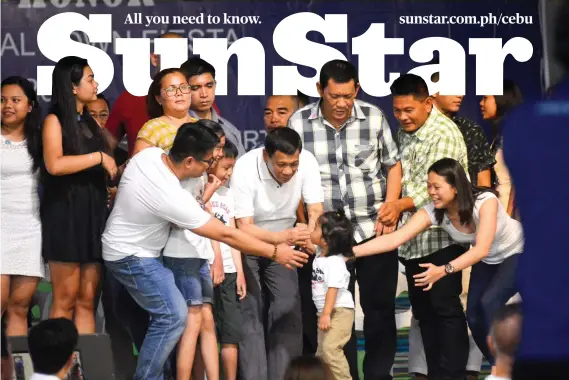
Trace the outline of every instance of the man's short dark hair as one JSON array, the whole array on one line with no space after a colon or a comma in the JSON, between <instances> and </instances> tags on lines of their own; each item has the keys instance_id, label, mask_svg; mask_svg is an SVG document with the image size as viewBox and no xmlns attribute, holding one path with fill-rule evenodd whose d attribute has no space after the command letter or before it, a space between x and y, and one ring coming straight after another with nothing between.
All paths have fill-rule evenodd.
<instances>
[{"instance_id":1,"label":"man's short dark hair","mask_svg":"<svg viewBox=\"0 0 569 380\"><path fill-rule=\"evenodd\" d=\"M204 60L198 57L192 57L181 65L180 68L186 75L189 81L190 77L202 75L207 73L211 74L215 80L215 68L211 64Z\"/></svg>"},{"instance_id":2,"label":"man's short dark hair","mask_svg":"<svg viewBox=\"0 0 569 380\"><path fill-rule=\"evenodd\" d=\"M286 155L293 155L297 152L302 152L302 141L299 134L293 129L285 127L286 128L276 128L267 133L265 141L265 148L270 158L278 151L283 153Z\"/></svg>"},{"instance_id":3,"label":"man's short dark hair","mask_svg":"<svg viewBox=\"0 0 569 380\"><path fill-rule=\"evenodd\" d=\"M31 329L28 336L28 346L34 369L34 372L49 375L55 375L64 368L76 348L78 341L78 332L73 322L64 318L43 320Z\"/></svg>"},{"instance_id":4,"label":"man's short dark hair","mask_svg":"<svg viewBox=\"0 0 569 380\"><path fill-rule=\"evenodd\" d=\"M235 144L228 140L226 140L226 142L223 148L224 159L225 158L237 158L239 154L238 150Z\"/></svg>"},{"instance_id":5,"label":"man's short dark hair","mask_svg":"<svg viewBox=\"0 0 569 380\"><path fill-rule=\"evenodd\" d=\"M402 75L394 81L390 88L393 96L407 96L411 95L417 100L423 100L429 96L429 93L427 85L423 78L417 75L411 74Z\"/></svg>"},{"instance_id":6,"label":"man's short dark hair","mask_svg":"<svg viewBox=\"0 0 569 380\"><path fill-rule=\"evenodd\" d=\"M199 120L192 123L186 123L179 127L172 147L169 153L169 155L175 163L180 163L188 157L193 157L197 159L203 159L209 152L213 150L220 140L214 132L204 124L203 120Z\"/></svg>"},{"instance_id":7,"label":"man's short dark hair","mask_svg":"<svg viewBox=\"0 0 569 380\"><path fill-rule=\"evenodd\" d=\"M554 56L564 68L569 73L569 24L567 21L569 18L569 2L565 1L557 11L556 25L554 31Z\"/></svg>"},{"instance_id":8,"label":"man's short dark hair","mask_svg":"<svg viewBox=\"0 0 569 380\"><path fill-rule=\"evenodd\" d=\"M322 91L327 87L329 80L332 79L338 83L347 83L353 80L356 87L359 85L358 73L357 70L353 64L347 61L343 60L333 60L324 64L320 72L320 78L319 80Z\"/></svg>"},{"instance_id":9,"label":"man's short dark hair","mask_svg":"<svg viewBox=\"0 0 569 380\"><path fill-rule=\"evenodd\" d=\"M515 356L520 341L521 331L521 324L522 314L521 303L514 303L503 306L495 315L493 319L490 333L497 353L511 357Z\"/></svg>"}]
</instances>

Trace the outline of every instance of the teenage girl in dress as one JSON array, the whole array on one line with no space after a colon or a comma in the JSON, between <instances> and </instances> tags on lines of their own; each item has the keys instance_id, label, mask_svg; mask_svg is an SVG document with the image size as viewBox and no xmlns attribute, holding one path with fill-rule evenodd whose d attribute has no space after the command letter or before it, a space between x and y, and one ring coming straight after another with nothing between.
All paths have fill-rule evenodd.
<instances>
[{"instance_id":1,"label":"teenage girl in dress","mask_svg":"<svg viewBox=\"0 0 569 380\"><path fill-rule=\"evenodd\" d=\"M86 109L86 105L97 98L97 83L86 59L71 56L61 59L53 70L52 99L51 108L43 127L43 152L45 167L42 180L45 190L41 206L41 216L43 232L43 258L48 261L53 289L53 301L50 318L62 317L74 320L80 334L95 333L94 307L101 274L102 254L101 237L107 217L107 178L113 179L117 173L115 161L110 155L110 149L101 129Z\"/></svg>"}]
</instances>

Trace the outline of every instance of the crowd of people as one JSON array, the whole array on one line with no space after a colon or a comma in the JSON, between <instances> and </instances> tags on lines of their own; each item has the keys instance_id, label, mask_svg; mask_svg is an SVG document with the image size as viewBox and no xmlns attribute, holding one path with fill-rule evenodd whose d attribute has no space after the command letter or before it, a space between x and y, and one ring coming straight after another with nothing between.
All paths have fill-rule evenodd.
<instances>
[{"instance_id":1,"label":"crowd of people","mask_svg":"<svg viewBox=\"0 0 569 380\"><path fill-rule=\"evenodd\" d=\"M360 89L357 68L347 60L332 60L321 68L317 87L320 98L313 103L305 96L268 96L263 114L267 135L263 145L246 152L239 131L215 105L215 67L194 56L178 68L160 69L159 56L150 56L156 70L146 98L123 93L112 106L97 90L96 75L84 58L68 56L55 64L50 110L44 119L32 83L18 76L2 80L1 202L2 224L1 308L8 336L28 336L28 310L39 280L48 274L54 292L49 321L40 323L29 332L30 349L37 374L64 378L78 334L95 333L95 308L101 296L117 367L127 372L130 359L134 379L240 379L244 380L359 379L355 327L355 283L359 285L365 343L364 376L369 379L391 379L397 344L395 305L399 263L403 264L413 313L410 370L417 379L475 379L479 374L483 356L493 365L492 379L510 379L514 364L523 367L517 378L545 372L539 361L536 307L543 303L532 270L544 231L532 225L548 221L533 202L540 185L527 176L525 164L542 171L531 151L512 148L514 142L544 139L543 133L516 129L531 117L561 118L562 135L567 136L567 81L561 83L546 103L525 102L517 85L505 79L503 95L486 95L480 100L481 118L490 124L492 133L488 140L481 126L459 114L463 96L430 94L424 78L404 73L391 84L394 115L399 125L394 135L383 110L357 98ZM550 141L561 139L551 136L539 151L561 165L567 164L567 153ZM566 30L559 26L557 56L569 67ZM566 305L551 319L568 339ZM565 357L553 339L547 349L557 360ZM562 277L553 275L541 280L551 290ZM524 313L518 304L504 306L520 292ZM562 241L563 229L554 224L553 238ZM567 368L557 362L549 366L565 374ZM559 245L551 241L549 252L559 254ZM518 344L523 360L515 362ZM160 37L179 38L174 32ZM132 343L139 353L134 361Z\"/></svg>"}]
</instances>

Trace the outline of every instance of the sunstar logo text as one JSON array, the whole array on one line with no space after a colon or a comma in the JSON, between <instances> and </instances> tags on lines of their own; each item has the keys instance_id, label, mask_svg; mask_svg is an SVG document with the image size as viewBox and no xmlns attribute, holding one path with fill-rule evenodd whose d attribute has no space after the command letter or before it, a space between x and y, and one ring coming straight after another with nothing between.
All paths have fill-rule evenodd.
<instances>
[{"instance_id":1,"label":"sunstar logo text","mask_svg":"<svg viewBox=\"0 0 569 380\"><path fill-rule=\"evenodd\" d=\"M286 95L295 94L299 90L311 96L318 97L315 84L321 68L326 62L335 59L347 60L344 54L332 47L308 40L306 36L309 31L317 31L324 36L326 43L348 43L347 14L337 14L321 16L307 12L294 14L282 20L274 30L273 42L276 52L291 63L314 68L317 75L308 78L301 75L295 65L273 67L273 94ZM103 14L91 15L87 18L79 13L62 13L47 19L38 31L38 46L43 55L54 62L68 55L80 56L87 59L94 72L99 83L99 91L104 91L110 84L114 76L114 68L111 58L97 47L77 42L70 38L70 32L81 31L87 34L92 43L112 43L112 15ZM212 64L216 68L217 95L227 95L227 62L234 53L238 59L238 95L265 95L265 51L262 44L255 38L245 37L236 40L229 48L227 38L193 38L193 52ZM429 37L417 41L410 46L408 55L416 63L426 63L432 61L434 51L439 51L439 63L419 66L409 72L423 77L428 84L431 93L439 91L444 95L465 95L465 51L462 45L451 39L442 37ZM381 97L390 95L390 85L401 73L388 73L389 81L385 81L385 60L388 55L404 55L404 40L400 38L386 38L384 23L373 23L365 33L351 40L352 54L358 55L359 73L361 89L372 96ZM521 37L515 37L504 43L501 38L469 38L468 54L476 55L476 95L502 95L503 73L503 63L506 56L510 55L519 62L526 62L532 57L533 47L530 41ZM151 82L148 60L150 53L151 42L149 38L115 38L115 52L123 56L123 81L126 89L135 96L146 95ZM178 67L188 59L188 39L155 39L153 52L161 56L161 69ZM38 95L50 95L53 66L38 66ZM440 72L439 83L431 83L430 78L434 72Z\"/></svg>"}]
</instances>

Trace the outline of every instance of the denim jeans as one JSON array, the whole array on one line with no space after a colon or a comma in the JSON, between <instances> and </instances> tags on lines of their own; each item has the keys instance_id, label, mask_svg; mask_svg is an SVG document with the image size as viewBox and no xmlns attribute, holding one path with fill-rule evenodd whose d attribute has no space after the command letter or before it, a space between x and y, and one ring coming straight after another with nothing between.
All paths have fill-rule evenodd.
<instances>
[{"instance_id":1,"label":"denim jeans","mask_svg":"<svg viewBox=\"0 0 569 380\"><path fill-rule=\"evenodd\" d=\"M176 286L172 272L163 266L160 258L141 258L134 256L130 256L117 261L105 261L105 265L118 281L123 284L135 301L150 314L151 319L149 324L147 333L139 353L138 362L134 380L160 380L164 379L163 368L170 354L175 347L184 330L188 313L186 303Z\"/></svg>"},{"instance_id":2,"label":"denim jeans","mask_svg":"<svg viewBox=\"0 0 569 380\"><path fill-rule=\"evenodd\" d=\"M467 305L467 320L475 342L483 354L491 364L495 363L487 344L487 339L492 321L497 311L506 304L510 298L514 296L517 292L515 285L517 261L520 255L516 254L505 259L502 263L493 265L482 262L477 263L472 267Z\"/></svg>"},{"instance_id":3,"label":"denim jeans","mask_svg":"<svg viewBox=\"0 0 569 380\"><path fill-rule=\"evenodd\" d=\"M112 305L112 309L116 318L127 332L138 351L140 351L147 331L150 318L148 312L139 306L134 300L124 285L120 282L107 270L107 282L109 290L111 293ZM132 347L129 348L132 352Z\"/></svg>"}]
</instances>

